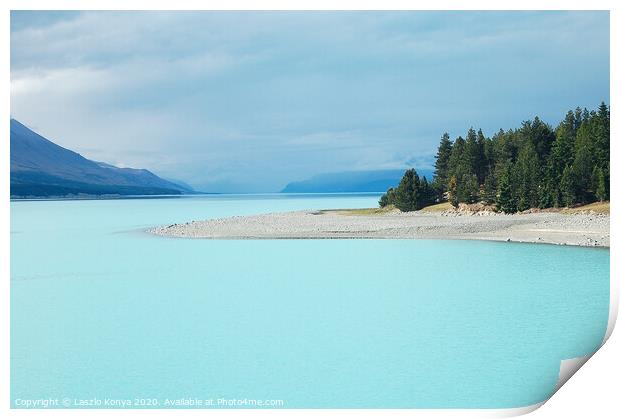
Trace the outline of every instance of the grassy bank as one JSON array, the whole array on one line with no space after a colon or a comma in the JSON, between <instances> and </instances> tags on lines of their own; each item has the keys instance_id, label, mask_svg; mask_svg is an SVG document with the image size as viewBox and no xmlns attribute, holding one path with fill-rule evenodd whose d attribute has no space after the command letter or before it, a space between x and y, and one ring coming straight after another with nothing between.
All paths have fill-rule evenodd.
<instances>
[{"instance_id":1,"label":"grassy bank","mask_svg":"<svg viewBox=\"0 0 620 419\"><path fill-rule=\"evenodd\" d=\"M425 207L420 210L421 212L432 213L443 212L454 208L450 202L444 202L438 204L432 205Z\"/></svg>"},{"instance_id":2,"label":"grassy bank","mask_svg":"<svg viewBox=\"0 0 620 419\"><path fill-rule=\"evenodd\" d=\"M603 214L610 215L610 201L604 201L602 202L597 202L575 207L571 208L565 208L560 212L568 214L573 214L585 212L593 212L599 214Z\"/></svg>"},{"instance_id":3,"label":"grassy bank","mask_svg":"<svg viewBox=\"0 0 620 419\"><path fill-rule=\"evenodd\" d=\"M338 210L339 213L346 215L380 215L396 211L398 211L394 205L386 205L388 206L377 208L372 208L352 209L348 209Z\"/></svg>"}]
</instances>

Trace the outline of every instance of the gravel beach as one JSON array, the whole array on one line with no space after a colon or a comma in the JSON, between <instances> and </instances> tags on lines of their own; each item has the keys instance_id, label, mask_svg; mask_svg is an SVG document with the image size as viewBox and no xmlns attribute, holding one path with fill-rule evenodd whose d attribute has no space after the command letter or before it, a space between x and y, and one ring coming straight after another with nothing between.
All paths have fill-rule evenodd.
<instances>
[{"instance_id":1,"label":"gravel beach","mask_svg":"<svg viewBox=\"0 0 620 419\"><path fill-rule=\"evenodd\" d=\"M557 212L546 212L510 215L493 213L473 214L447 213L425 213L421 211L404 213L395 211L390 213L362 215L346 210L323 210L319 211L300 211L214 219L157 227L147 231L160 236L213 239L466 239L540 243L600 247L609 247L610 235L610 219L608 215L594 214L565 214Z\"/></svg>"}]
</instances>

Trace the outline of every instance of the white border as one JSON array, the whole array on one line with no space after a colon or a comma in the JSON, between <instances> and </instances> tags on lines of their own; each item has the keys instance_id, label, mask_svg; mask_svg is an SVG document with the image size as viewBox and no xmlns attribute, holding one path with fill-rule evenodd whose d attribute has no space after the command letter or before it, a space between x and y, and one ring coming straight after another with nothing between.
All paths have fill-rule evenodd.
<instances>
[{"instance_id":1,"label":"white border","mask_svg":"<svg viewBox=\"0 0 620 419\"><path fill-rule=\"evenodd\" d=\"M584 8L583 1L569 0L565 1L537 0L506 1L472 0L465 2L461 0L410 1L396 0L368 1L324 0L307 1L262 0L259 7L257 1L237 0L214 2L194 0L130 0L120 1L90 0L86 1L70 0L5 0L2 4L3 12L1 17L3 66L0 71L5 84L5 97L2 103L3 117L0 121L0 129L2 141L0 159L0 196L5 200L1 208L0 272L4 287L1 324L3 340L1 365L2 379L0 388L3 413L17 417L30 417L44 415L63 417L130 416L166 417L179 415L221 417L251 417L314 418L318 413L323 417L353 417L357 418L384 417L504 417L527 413L538 408L541 404L515 409L494 409L370 410L185 410L86 410L10 410L9 334L10 330L10 284L9 255L10 249L9 164L8 141L10 105L10 10L139 10L143 9L166 10L339 10L347 9L368 10L445 10L554 10L558 9L591 10L611 10L611 57L610 86L613 93L617 92L618 56L617 49L619 37L619 7L612 0L589 0ZM608 328L605 339L609 339L617 318L618 308L619 283L616 260L615 225L611 222L611 300ZM608 364L615 362L616 372L619 364L620 342L615 338L613 350L605 350ZM574 373L584 362L573 360L563 364L563 379L567 379L567 371ZM611 138L616 138L620 119L617 112L612 112ZM618 181L616 171L612 169L612 194L616 196ZM616 147L612 141L612 160L617 161ZM565 417L572 417L573 410L564 410ZM612 207L612 220L617 218L617 209ZM609 406L619 406L612 398ZM592 387L581 387L591 389L599 383L590 383ZM610 108L614 107L613 98L610 102Z\"/></svg>"}]
</instances>

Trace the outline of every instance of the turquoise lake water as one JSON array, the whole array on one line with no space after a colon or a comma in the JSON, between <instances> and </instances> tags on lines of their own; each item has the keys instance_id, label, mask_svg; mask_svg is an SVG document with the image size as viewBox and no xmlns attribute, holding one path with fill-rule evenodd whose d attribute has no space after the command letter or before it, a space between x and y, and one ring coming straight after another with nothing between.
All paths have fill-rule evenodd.
<instances>
[{"instance_id":1,"label":"turquoise lake water","mask_svg":"<svg viewBox=\"0 0 620 419\"><path fill-rule=\"evenodd\" d=\"M376 206L378 195L286 195L189 197L181 198L66 201L11 202L11 397L14 408L27 399L67 399L74 408L76 399L132 399L154 399L163 408L166 399L282 400L284 408L503 408L524 406L547 399L555 388L561 360L590 354L602 343L609 315L609 250L545 245L468 241L408 240L267 240L257 241L177 239L151 236L142 231L151 226L216 217L291 210Z\"/></svg>"}]
</instances>

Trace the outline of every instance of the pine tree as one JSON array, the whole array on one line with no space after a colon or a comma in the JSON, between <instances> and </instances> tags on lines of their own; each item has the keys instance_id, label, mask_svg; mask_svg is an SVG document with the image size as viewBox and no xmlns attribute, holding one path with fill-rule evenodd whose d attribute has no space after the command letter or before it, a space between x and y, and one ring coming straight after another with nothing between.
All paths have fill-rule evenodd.
<instances>
[{"instance_id":1,"label":"pine tree","mask_svg":"<svg viewBox=\"0 0 620 419\"><path fill-rule=\"evenodd\" d=\"M494 170L491 170L486 177L483 187L483 191L482 198L486 204L491 204L495 203L496 199L497 191L497 180L495 176Z\"/></svg>"},{"instance_id":2,"label":"pine tree","mask_svg":"<svg viewBox=\"0 0 620 419\"><path fill-rule=\"evenodd\" d=\"M436 200L435 196L436 192L425 176L424 175L420 181L420 208L426 206L435 202Z\"/></svg>"},{"instance_id":3,"label":"pine tree","mask_svg":"<svg viewBox=\"0 0 620 419\"><path fill-rule=\"evenodd\" d=\"M609 109L604 102L601 104L594 120L593 139L593 159L596 166L600 167L603 172L604 181L604 187L606 191L606 195L605 199L609 199L610 161L610 116Z\"/></svg>"},{"instance_id":4,"label":"pine tree","mask_svg":"<svg viewBox=\"0 0 620 419\"><path fill-rule=\"evenodd\" d=\"M543 201L549 201L553 206L557 207L563 205L560 187L560 181L564 172L565 168L573 162L577 127L578 126L573 112L569 111L556 130L556 139L552 145L545 172L545 189L547 196L542 198ZM581 126L581 118L577 121Z\"/></svg>"},{"instance_id":5,"label":"pine tree","mask_svg":"<svg viewBox=\"0 0 620 419\"><path fill-rule=\"evenodd\" d=\"M478 135L472 126L469 130L465 140L464 154L465 164L465 170L463 174L472 174L476 175L477 181L481 183L481 171L482 163L481 158L483 155L483 143L478 141ZM481 137L484 138L481 131L480 133Z\"/></svg>"},{"instance_id":6,"label":"pine tree","mask_svg":"<svg viewBox=\"0 0 620 419\"><path fill-rule=\"evenodd\" d=\"M496 142L489 138L485 138L483 147L484 161L486 165L486 169L485 171L487 176L491 174L495 171L495 167L497 163ZM486 183L486 175L485 179L483 183Z\"/></svg>"},{"instance_id":7,"label":"pine tree","mask_svg":"<svg viewBox=\"0 0 620 419\"><path fill-rule=\"evenodd\" d=\"M506 213L513 213L517 211L517 207L512 189L512 169L511 164L506 164L502 169L499 177L497 197L496 201L497 209Z\"/></svg>"},{"instance_id":8,"label":"pine tree","mask_svg":"<svg viewBox=\"0 0 620 419\"><path fill-rule=\"evenodd\" d=\"M555 139L555 134L550 126L542 121L537 115L533 121L527 121L523 123L520 130L525 141L529 141L533 146L538 158L540 162L544 163L550 154L552 145Z\"/></svg>"},{"instance_id":9,"label":"pine tree","mask_svg":"<svg viewBox=\"0 0 620 419\"><path fill-rule=\"evenodd\" d=\"M449 199L450 203L454 206L457 206L459 201L458 202L457 191L457 180L455 175L451 175L448 185L448 189Z\"/></svg>"},{"instance_id":10,"label":"pine tree","mask_svg":"<svg viewBox=\"0 0 620 419\"><path fill-rule=\"evenodd\" d=\"M575 174L571 166L567 166L564 171L560 183L560 187L562 199L561 201L563 205L567 206L571 206L575 204L577 196L576 195L576 181Z\"/></svg>"},{"instance_id":11,"label":"pine tree","mask_svg":"<svg viewBox=\"0 0 620 419\"><path fill-rule=\"evenodd\" d=\"M405 173L395 193L395 206L403 212L413 211L422 208L421 192L420 187L420 181L415 169L408 169Z\"/></svg>"},{"instance_id":12,"label":"pine tree","mask_svg":"<svg viewBox=\"0 0 620 419\"><path fill-rule=\"evenodd\" d=\"M593 167L592 156L588 146L586 145L578 149L575 156L572 168L574 183L575 198L576 202L585 202L590 200L593 194L591 188L593 181L592 177L593 171Z\"/></svg>"},{"instance_id":13,"label":"pine tree","mask_svg":"<svg viewBox=\"0 0 620 419\"><path fill-rule=\"evenodd\" d=\"M593 172L594 186L596 198L600 201L604 201L607 196L607 192L603 170L597 166Z\"/></svg>"},{"instance_id":14,"label":"pine tree","mask_svg":"<svg viewBox=\"0 0 620 419\"><path fill-rule=\"evenodd\" d=\"M452 148L452 142L450 141L448 133L444 133L440 141L437 153L435 156L435 170L433 179L436 186L440 193L447 191L449 178L449 161Z\"/></svg>"},{"instance_id":15,"label":"pine tree","mask_svg":"<svg viewBox=\"0 0 620 419\"><path fill-rule=\"evenodd\" d=\"M514 168L517 188L516 191L518 202L518 210L522 211L529 208L534 207L539 204L539 188L540 172L538 158L536 151L532 142L528 140L522 147L519 153L516 164Z\"/></svg>"},{"instance_id":16,"label":"pine tree","mask_svg":"<svg viewBox=\"0 0 620 419\"><path fill-rule=\"evenodd\" d=\"M481 129L479 129L476 136L477 147L476 151L477 155L477 166L475 172L477 176L478 183L481 184L485 182L485 179L489 172L488 164L485 151L485 147L486 139Z\"/></svg>"},{"instance_id":17,"label":"pine tree","mask_svg":"<svg viewBox=\"0 0 620 419\"><path fill-rule=\"evenodd\" d=\"M395 201L395 196L394 188L389 188L386 192L386 193L381 196L379 202L380 207L384 207L389 205L393 205Z\"/></svg>"},{"instance_id":18,"label":"pine tree","mask_svg":"<svg viewBox=\"0 0 620 419\"><path fill-rule=\"evenodd\" d=\"M453 177L460 178L466 171L466 166L464 157L465 145L465 140L460 136L454 141L448 162L448 172L449 178Z\"/></svg>"},{"instance_id":19,"label":"pine tree","mask_svg":"<svg viewBox=\"0 0 620 419\"><path fill-rule=\"evenodd\" d=\"M479 186L477 178L475 174L466 174L462 176L461 188L458 194L460 202L474 203L478 201L479 195Z\"/></svg>"},{"instance_id":20,"label":"pine tree","mask_svg":"<svg viewBox=\"0 0 620 419\"><path fill-rule=\"evenodd\" d=\"M548 208L554 206L552 194L550 190L549 182L545 179L542 179L542 182L540 186L539 195L538 207L543 208Z\"/></svg>"}]
</instances>

